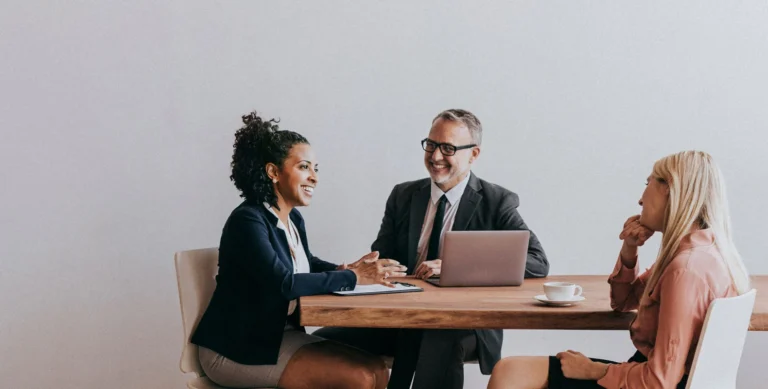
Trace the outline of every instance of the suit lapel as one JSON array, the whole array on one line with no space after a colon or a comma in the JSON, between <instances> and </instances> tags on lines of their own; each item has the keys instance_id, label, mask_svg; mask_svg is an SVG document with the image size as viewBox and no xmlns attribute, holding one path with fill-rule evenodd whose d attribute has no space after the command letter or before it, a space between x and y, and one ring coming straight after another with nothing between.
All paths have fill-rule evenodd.
<instances>
[{"instance_id":1,"label":"suit lapel","mask_svg":"<svg viewBox=\"0 0 768 389\"><path fill-rule=\"evenodd\" d=\"M482 198L481 191L481 187L479 181L474 174L470 173L471 175L467 186L461 198L455 219L452 230L457 231L462 231L466 230Z\"/></svg>"},{"instance_id":2,"label":"suit lapel","mask_svg":"<svg viewBox=\"0 0 768 389\"><path fill-rule=\"evenodd\" d=\"M412 195L410 207L410 217L408 243L408 273L411 274L416 269L413 269L416 263L416 258L418 243L425 217L430 197L430 189L429 180L428 182Z\"/></svg>"},{"instance_id":3,"label":"suit lapel","mask_svg":"<svg viewBox=\"0 0 768 389\"><path fill-rule=\"evenodd\" d=\"M286 233L277 226L278 218L262 205L256 205L256 209L263 213L268 223L269 228L272 230L279 244L277 246L277 253L283 255L278 255L279 259L283 261L292 271L293 269L293 263L287 238ZM288 217L293 219L292 214ZM305 236L301 238L305 241Z\"/></svg>"},{"instance_id":4,"label":"suit lapel","mask_svg":"<svg viewBox=\"0 0 768 389\"><path fill-rule=\"evenodd\" d=\"M304 224L303 218L295 209L291 212L290 217L291 221L293 222L296 228L302 243L302 247L308 260L310 260L312 257L308 247L308 241Z\"/></svg>"}]
</instances>

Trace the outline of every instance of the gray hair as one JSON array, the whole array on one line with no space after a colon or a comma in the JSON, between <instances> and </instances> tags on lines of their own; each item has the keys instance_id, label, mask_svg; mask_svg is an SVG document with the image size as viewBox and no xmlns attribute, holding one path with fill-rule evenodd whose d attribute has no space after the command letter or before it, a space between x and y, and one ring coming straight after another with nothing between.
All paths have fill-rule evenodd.
<instances>
[{"instance_id":1,"label":"gray hair","mask_svg":"<svg viewBox=\"0 0 768 389\"><path fill-rule=\"evenodd\" d=\"M469 129L473 142L479 146L482 141L482 127L481 123L477 117L469 111L461 109L449 109L440 113L433 119L432 124L439 119L462 123Z\"/></svg>"}]
</instances>

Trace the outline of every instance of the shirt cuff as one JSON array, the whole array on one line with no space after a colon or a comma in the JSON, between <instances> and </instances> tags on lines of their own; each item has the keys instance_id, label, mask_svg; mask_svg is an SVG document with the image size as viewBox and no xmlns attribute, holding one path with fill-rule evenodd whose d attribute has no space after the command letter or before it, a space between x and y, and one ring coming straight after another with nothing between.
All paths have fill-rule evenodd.
<instances>
[{"instance_id":1,"label":"shirt cuff","mask_svg":"<svg viewBox=\"0 0 768 389\"><path fill-rule=\"evenodd\" d=\"M350 291L356 289L357 279L357 275L351 270L342 270L334 272L335 273L343 278L343 280L332 287L336 288L331 291Z\"/></svg>"},{"instance_id":2,"label":"shirt cuff","mask_svg":"<svg viewBox=\"0 0 768 389\"><path fill-rule=\"evenodd\" d=\"M602 378L597 381L597 384L607 389L617 389L620 387L621 377L621 370L620 364L611 364L608 366L607 373Z\"/></svg>"},{"instance_id":3,"label":"shirt cuff","mask_svg":"<svg viewBox=\"0 0 768 389\"><path fill-rule=\"evenodd\" d=\"M639 272L638 268L640 264L636 263L635 267L631 269L623 265L620 255L613 271L609 278L609 282L620 283L633 283L638 276Z\"/></svg>"}]
</instances>

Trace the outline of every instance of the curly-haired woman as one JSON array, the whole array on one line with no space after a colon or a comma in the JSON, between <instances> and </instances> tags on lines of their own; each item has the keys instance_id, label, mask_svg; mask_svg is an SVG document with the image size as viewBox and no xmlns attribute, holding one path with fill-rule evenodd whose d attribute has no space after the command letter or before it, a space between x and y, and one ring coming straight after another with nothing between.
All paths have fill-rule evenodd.
<instances>
[{"instance_id":1,"label":"curly-haired woman","mask_svg":"<svg viewBox=\"0 0 768 389\"><path fill-rule=\"evenodd\" d=\"M244 126L236 131L231 179L245 200L230 215L223 229L219 250L219 267L216 290L191 340L200 347L199 359L206 375L219 385L240 388L276 387L283 388L385 388L388 380L388 369L380 358L362 351L307 334L299 324L297 302L298 297L352 289L358 284L389 284L388 277L404 276L405 268L395 261L378 258L378 253L369 253L350 265L338 266L313 256L309 249L303 218L295 207L309 205L318 181L317 162L309 142L298 133L280 130L275 120L262 120L255 112L243 117Z\"/></svg>"}]
</instances>

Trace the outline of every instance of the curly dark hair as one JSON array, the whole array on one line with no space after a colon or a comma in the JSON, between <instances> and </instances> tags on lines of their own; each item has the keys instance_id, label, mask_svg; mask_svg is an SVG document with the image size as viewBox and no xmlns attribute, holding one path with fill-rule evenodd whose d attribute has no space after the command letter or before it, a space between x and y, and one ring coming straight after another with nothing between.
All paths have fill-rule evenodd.
<instances>
[{"instance_id":1,"label":"curly dark hair","mask_svg":"<svg viewBox=\"0 0 768 389\"><path fill-rule=\"evenodd\" d=\"M298 133L279 129L279 120L272 119L264 120L254 111L242 117L243 125L235 134L234 150L231 165L232 172L230 178L241 193L240 196L250 202L261 203L265 202L279 209L277 203L277 196L273 188L272 182L266 171L266 165L271 162L281 168L292 147L297 144L309 144L308 140Z\"/></svg>"}]
</instances>

